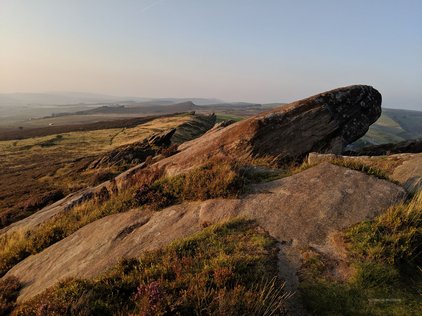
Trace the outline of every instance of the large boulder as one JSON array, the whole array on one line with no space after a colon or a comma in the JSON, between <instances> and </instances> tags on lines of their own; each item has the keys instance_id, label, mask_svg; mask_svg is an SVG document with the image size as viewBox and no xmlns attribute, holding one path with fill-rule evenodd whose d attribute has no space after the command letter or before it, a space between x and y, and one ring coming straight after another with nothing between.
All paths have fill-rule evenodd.
<instances>
[{"instance_id":1,"label":"large boulder","mask_svg":"<svg viewBox=\"0 0 422 316\"><path fill-rule=\"evenodd\" d=\"M369 86L355 85L325 92L257 115L223 128L218 128L207 133L198 139L185 143L179 147L180 153L159 163L170 174L177 173L200 164L212 157L220 157L249 160L259 158L265 158L283 162L301 158L311 151L341 153L346 145L351 143L364 135L367 131L370 125L378 119L381 113L381 94L375 89Z\"/></svg>"},{"instance_id":2,"label":"large boulder","mask_svg":"<svg viewBox=\"0 0 422 316\"><path fill-rule=\"evenodd\" d=\"M405 195L405 191L393 183L341 167L324 163L296 175L255 186L252 193L237 199L215 199L172 206L160 212L147 212L143 210L135 210L103 218L84 227L38 254L28 257L10 270L5 276L17 276L25 284L18 300L25 301L61 280L71 277L93 277L107 270L121 258L139 256L145 251L159 248L175 240L189 235L200 230L205 226L222 220L239 216L254 219L262 227L286 247L297 249L308 246L324 250L331 234L339 230L364 220L373 218Z\"/></svg>"}]
</instances>

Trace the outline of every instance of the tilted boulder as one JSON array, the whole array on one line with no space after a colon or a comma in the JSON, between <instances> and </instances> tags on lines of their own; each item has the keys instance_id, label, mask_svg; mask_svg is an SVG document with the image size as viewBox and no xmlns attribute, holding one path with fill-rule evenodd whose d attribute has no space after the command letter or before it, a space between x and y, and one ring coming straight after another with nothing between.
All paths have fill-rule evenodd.
<instances>
[{"instance_id":1,"label":"tilted boulder","mask_svg":"<svg viewBox=\"0 0 422 316\"><path fill-rule=\"evenodd\" d=\"M211 131L199 138L183 144L179 148L180 153L159 163L162 167L164 164L168 173L176 173L187 168L197 166L211 157L221 157L238 159L251 159L263 157L269 157L282 162L302 158L308 153L313 151L320 152L341 153L345 146L363 136L367 131L370 125L376 121L381 114L381 94L375 89L369 86L355 85L325 92L257 115L225 127Z\"/></svg>"}]
</instances>

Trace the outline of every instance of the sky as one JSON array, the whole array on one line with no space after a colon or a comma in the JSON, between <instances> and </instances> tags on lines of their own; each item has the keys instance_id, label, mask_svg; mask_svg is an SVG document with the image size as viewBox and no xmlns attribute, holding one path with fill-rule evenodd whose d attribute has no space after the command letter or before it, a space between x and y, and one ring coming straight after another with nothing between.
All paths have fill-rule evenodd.
<instances>
[{"instance_id":1,"label":"sky","mask_svg":"<svg viewBox=\"0 0 422 316\"><path fill-rule=\"evenodd\" d=\"M354 84L370 84L383 94L383 106L388 107L422 110L422 0L416 0L200 0L0 0L0 93L26 92L80 91L113 95L151 97L200 97L217 98L229 101L272 102L288 102L338 87Z\"/></svg>"}]
</instances>

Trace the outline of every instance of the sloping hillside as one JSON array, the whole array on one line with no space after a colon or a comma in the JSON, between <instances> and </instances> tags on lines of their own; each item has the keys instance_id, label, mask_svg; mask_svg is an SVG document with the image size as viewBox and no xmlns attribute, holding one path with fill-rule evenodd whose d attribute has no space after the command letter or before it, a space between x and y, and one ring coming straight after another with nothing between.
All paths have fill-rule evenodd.
<instances>
[{"instance_id":1,"label":"sloping hillside","mask_svg":"<svg viewBox=\"0 0 422 316\"><path fill-rule=\"evenodd\" d=\"M172 128L178 128L174 136L177 143L196 137L210 128L215 123L215 118L204 116L179 115L146 120L140 119L137 124L117 128L101 129L104 125L98 125L99 129L87 131L76 131L20 140L0 141L0 227L4 226L31 214L37 210L73 192L108 179L132 165L121 166L117 169L111 168L90 170L87 168L91 162L116 148L141 141L155 133Z\"/></svg>"},{"instance_id":2,"label":"sloping hillside","mask_svg":"<svg viewBox=\"0 0 422 316\"><path fill-rule=\"evenodd\" d=\"M422 111L416 111L393 109L383 109L382 114L378 121L371 126L367 134L355 143L353 145L356 147L361 147L367 145L375 145L389 143L397 143L405 140L418 138L422 137Z\"/></svg>"}]
</instances>

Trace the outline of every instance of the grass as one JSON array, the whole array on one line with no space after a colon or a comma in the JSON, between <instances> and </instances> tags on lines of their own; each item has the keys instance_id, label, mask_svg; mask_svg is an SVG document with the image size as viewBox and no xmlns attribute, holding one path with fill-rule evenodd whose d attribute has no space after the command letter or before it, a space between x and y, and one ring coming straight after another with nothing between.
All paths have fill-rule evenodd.
<instances>
[{"instance_id":1,"label":"grass","mask_svg":"<svg viewBox=\"0 0 422 316\"><path fill-rule=\"evenodd\" d=\"M215 160L204 166L192 170L184 174L173 177L163 177L163 170L152 168L147 168L134 179L132 184L126 189L116 194L112 192L103 192L103 198L90 200L56 216L37 227L28 231L8 233L0 237L0 277L15 265L30 255L38 253L55 243L65 238L84 226L106 216L126 211L134 207L144 206L156 210L185 201L211 199L209 198L237 196L245 190L247 179L242 176L241 168L234 162Z\"/></svg>"},{"instance_id":2,"label":"grass","mask_svg":"<svg viewBox=\"0 0 422 316\"><path fill-rule=\"evenodd\" d=\"M179 175L168 177L162 177L163 173L159 170L146 171L132 184L138 187L134 197L139 206L147 205L153 209L159 210L170 205L177 204L187 201L204 200L216 198L233 198L238 197L248 192L248 186L254 183L269 182L289 175L288 171L281 169L276 169L265 167L257 167L253 165L245 164L228 159L211 159L205 164Z\"/></svg>"},{"instance_id":3,"label":"grass","mask_svg":"<svg viewBox=\"0 0 422 316\"><path fill-rule=\"evenodd\" d=\"M382 262L393 265L399 268L409 265L418 266L422 266L422 192L419 192L408 202L401 203L392 207L385 213L380 216L373 221L365 222L355 226L345 234L350 243L352 250L360 256L373 261Z\"/></svg>"},{"instance_id":4,"label":"grass","mask_svg":"<svg viewBox=\"0 0 422 316\"><path fill-rule=\"evenodd\" d=\"M98 173L105 173L116 174L119 170L111 168L99 170L87 170L87 166L98 157L120 146L140 141L155 132L178 126L190 121L193 117L185 116L159 118L131 128L117 128L89 131L77 131L21 140L5 141L0 141L0 228L30 215L45 204L39 203L39 207L25 207L33 200L41 196L47 196L52 192L61 192L65 195L94 184L98 178Z\"/></svg>"},{"instance_id":5,"label":"grass","mask_svg":"<svg viewBox=\"0 0 422 316\"><path fill-rule=\"evenodd\" d=\"M98 203L95 199L84 203L45 222L35 229L23 232L18 232L8 233L0 237L0 276L3 276L10 268L30 255L38 253L58 241L68 236L80 228L96 220L109 215L125 211L134 206L133 195L133 190L126 190L114 196L108 200L102 203Z\"/></svg>"},{"instance_id":6,"label":"grass","mask_svg":"<svg viewBox=\"0 0 422 316\"><path fill-rule=\"evenodd\" d=\"M368 175L374 176L380 179L389 180L387 181L395 182L390 179L387 172L377 167L368 165L366 162L359 161L355 159L344 159L340 157L334 158L327 158L326 161L332 164L362 172ZM315 166L317 164L310 164L306 161L297 167L293 166L292 169L292 174L298 173Z\"/></svg>"},{"instance_id":7,"label":"grass","mask_svg":"<svg viewBox=\"0 0 422 316\"><path fill-rule=\"evenodd\" d=\"M274 181L291 175L291 171L286 168L281 168L279 169L271 167L263 166L265 167L259 166L248 166L244 167L243 171L243 175L248 183L261 183Z\"/></svg>"},{"instance_id":8,"label":"grass","mask_svg":"<svg viewBox=\"0 0 422 316\"><path fill-rule=\"evenodd\" d=\"M15 315L119 315L124 314L153 315L286 315L285 303L288 296L283 290L282 282L277 276L277 248L275 240L258 228L254 222L238 219L222 224L209 227L194 236L173 243L164 249L147 253L138 259L126 259L107 273L95 279L85 280L67 280L24 303L15 310Z\"/></svg>"},{"instance_id":9,"label":"grass","mask_svg":"<svg viewBox=\"0 0 422 316\"><path fill-rule=\"evenodd\" d=\"M422 191L410 201L393 206L384 214L374 220L360 223L346 231L344 235L351 258L350 267L353 272L343 281L334 278L329 272L329 264L322 255L317 254L306 260L302 273L301 293L308 309L312 314L319 315L420 315L422 308L420 297L422 293L421 251L422 239Z\"/></svg>"},{"instance_id":10,"label":"grass","mask_svg":"<svg viewBox=\"0 0 422 316\"><path fill-rule=\"evenodd\" d=\"M246 180L239 165L235 162L218 160L213 160L202 166L189 171L183 174L171 177L162 177L154 181L150 184L138 184L139 188L134 196L139 205L148 205L155 209L160 209L173 204L194 200L203 200L221 197L225 198L238 196L245 190Z\"/></svg>"}]
</instances>

